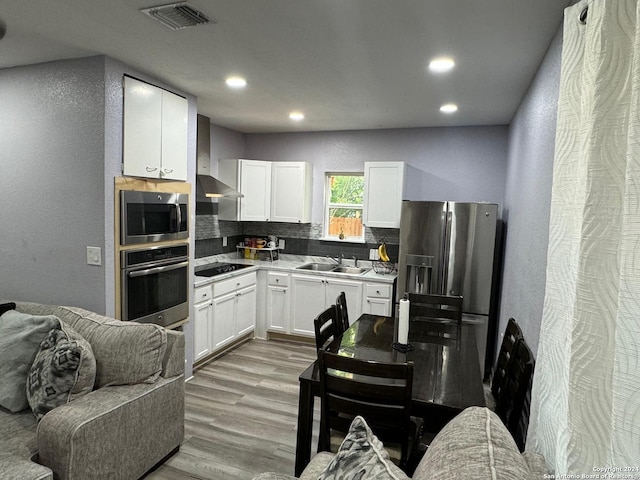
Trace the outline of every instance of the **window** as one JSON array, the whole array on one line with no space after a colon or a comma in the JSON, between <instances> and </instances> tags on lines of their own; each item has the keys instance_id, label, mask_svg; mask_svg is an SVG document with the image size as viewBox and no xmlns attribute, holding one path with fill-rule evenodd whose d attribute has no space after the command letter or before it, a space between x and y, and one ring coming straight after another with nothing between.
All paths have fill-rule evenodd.
<instances>
[{"instance_id":1,"label":"window","mask_svg":"<svg viewBox=\"0 0 640 480\"><path fill-rule=\"evenodd\" d=\"M325 207L324 238L328 239L364 242L364 230L362 222L364 182L364 177L362 173L327 173L325 179Z\"/></svg>"}]
</instances>

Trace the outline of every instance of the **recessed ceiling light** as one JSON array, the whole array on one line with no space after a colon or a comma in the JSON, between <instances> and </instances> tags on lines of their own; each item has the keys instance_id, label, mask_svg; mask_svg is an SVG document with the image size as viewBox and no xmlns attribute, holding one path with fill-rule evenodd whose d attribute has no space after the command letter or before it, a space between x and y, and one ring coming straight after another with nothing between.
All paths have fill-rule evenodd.
<instances>
[{"instance_id":1,"label":"recessed ceiling light","mask_svg":"<svg viewBox=\"0 0 640 480\"><path fill-rule=\"evenodd\" d=\"M289 114L289 118L294 121L300 121L304 119L305 117L303 113L302 112L294 111Z\"/></svg>"},{"instance_id":2,"label":"recessed ceiling light","mask_svg":"<svg viewBox=\"0 0 640 480\"><path fill-rule=\"evenodd\" d=\"M439 57L431 60L429 64L429 71L436 73L442 73L450 71L455 65L454 60L448 57Z\"/></svg>"},{"instance_id":3,"label":"recessed ceiling light","mask_svg":"<svg viewBox=\"0 0 640 480\"><path fill-rule=\"evenodd\" d=\"M440 109L441 112L449 114L454 113L458 110L458 106L457 105L452 103L448 103L441 106Z\"/></svg>"},{"instance_id":4,"label":"recessed ceiling light","mask_svg":"<svg viewBox=\"0 0 640 480\"><path fill-rule=\"evenodd\" d=\"M226 83L228 87L236 89L240 89L246 87L247 83L246 79L243 78L238 76L231 76L226 79Z\"/></svg>"}]
</instances>

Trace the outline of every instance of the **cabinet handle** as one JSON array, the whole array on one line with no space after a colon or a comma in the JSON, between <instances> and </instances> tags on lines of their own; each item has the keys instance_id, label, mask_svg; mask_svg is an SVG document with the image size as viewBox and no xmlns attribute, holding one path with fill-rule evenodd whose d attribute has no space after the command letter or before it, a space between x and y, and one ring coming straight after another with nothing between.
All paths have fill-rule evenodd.
<instances>
[{"instance_id":1,"label":"cabinet handle","mask_svg":"<svg viewBox=\"0 0 640 480\"><path fill-rule=\"evenodd\" d=\"M174 169L165 168L166 169L163 169L165 174L166 172L167 174L175 172L174 171Z\"/></svg>"},{"instance_id":2,"label":"cabinet handle","mask_svg":"<svg viewBox=\"0 0 640 480\"><path fill-rule=\"evenodd\" d=\"M147 166L145 167L147 172L153 172L158 170L158 168L157 167L153 167Z\"/></svg>"}]
</instances>

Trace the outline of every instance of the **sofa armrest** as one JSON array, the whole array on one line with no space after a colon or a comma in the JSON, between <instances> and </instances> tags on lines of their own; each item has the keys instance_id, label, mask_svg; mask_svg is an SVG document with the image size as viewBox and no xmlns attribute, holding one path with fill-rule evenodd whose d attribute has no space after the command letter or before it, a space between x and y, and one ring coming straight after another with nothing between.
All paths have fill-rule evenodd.
<instances>
[{"instance_id":1,"label":"sofa armrest","mask_svg":"<svg viewBox=\"0 0 640 480\"><path fill-rule=\"evenodd\" d=\"M108 479L113 480L138 478L180 445L184 435L184 375L167 379L160 378L155 384L145 384L110 386L96 390L68 404L55 408L44 416L38 425L37 436L40 463L52 469L58 479L76 480L95 479Z\"/></svg>"},{"instance_id":2,"label":"sofa armrest","mask_svg":"<svg viewBox=\"0 0 640 480\"><path fill-rule=\"evenodd\" d=\"M185 368L185 341L183 332L172 330L167 330L167 344L165 356L163 360L161 376L165 378L169 378L175 376L184 374Z\"/></svg>"}]
</instances>

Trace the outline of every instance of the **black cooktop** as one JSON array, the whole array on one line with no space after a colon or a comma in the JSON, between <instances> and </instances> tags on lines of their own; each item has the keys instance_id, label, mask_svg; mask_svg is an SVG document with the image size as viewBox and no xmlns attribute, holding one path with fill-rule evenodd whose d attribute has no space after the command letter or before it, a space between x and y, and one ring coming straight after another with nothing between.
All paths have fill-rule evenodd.
<instances>
[{"instance_id":1,"label":"black cooktop","mask_svg":"<svg viewBox=\"0 0 640 480\"><path fill-rule=\"evenodd\" d=\"M207 277L211 277L239 270L245 268L250 267L251 265L228 263L222 262L219 262L203 266L201 270L196 269L195 274L197 276Z\"/></svg>"}]
</instances>

